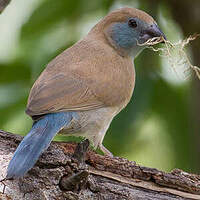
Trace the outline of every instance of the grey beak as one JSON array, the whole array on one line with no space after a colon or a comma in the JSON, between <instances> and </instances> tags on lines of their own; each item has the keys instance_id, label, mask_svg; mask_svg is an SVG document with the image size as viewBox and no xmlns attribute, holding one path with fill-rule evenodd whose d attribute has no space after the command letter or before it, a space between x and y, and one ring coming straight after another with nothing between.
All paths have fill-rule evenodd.
<instances>
[{"instance_id":1,"label":"grey beak","mask_svg":"<svg viewBox=\"0 0 200 200\"><path fill-rule=\"evenodd\" d=\"M141 33L141 37L143 41L144 42L145 42L149 39L156 37L160 37L161 36L166 40L167 40L165 35L158 26L157 24L152 24L150 25L144 29ZM164 41L160 42L163 43L164 43Z\"/></svg>"},{"instance_id":2,"label":"grey beak","mask_svg":"<svg viewBox=\"0 0 200 200\"><path fill-rule=\"evenodd\" d=\"M165 35L162 31L158 26L157 24L151 24L153 25L149 25L151 26L149 27L145 30L145 34L147 34L151 37L153 38L154 37L158 37L162 36L166 41L167 39Z\"/></svg>"}]
</instances>

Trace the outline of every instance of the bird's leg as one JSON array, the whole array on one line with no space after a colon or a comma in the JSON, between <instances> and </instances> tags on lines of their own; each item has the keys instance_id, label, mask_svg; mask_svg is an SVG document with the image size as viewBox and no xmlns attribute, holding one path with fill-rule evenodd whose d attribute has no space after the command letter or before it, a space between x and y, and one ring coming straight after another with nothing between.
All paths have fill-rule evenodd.
<instances>
[{"instance_id":1,"label":"bird's leg","mask_svg":"<svg viewBox=\"0 0 200 200\"><path fill-rule=\"evenodd\" d=\"M77 160L79 164L83 164L85 161L86 152L87 152L89 145L90 144L88 139L84 140L78 144L77 145L77 146L74 153L73 158Z\"/></svg>"},{"instance_id":2,"label":"bird's leg","mask_svg":"<svg viewBox=\"0 0 200 200\"><path fill-rule=\"evenodd\" d=\"M83 188L88 181L88 178L89 174L87 165L85 163L85 159L86 155L89 145L90 144L88 139L87 139L77 144L75 151L72 158L72 163L76 163L77 165L72 164L73 168L72 167L73 171L72 175L68 176L64 175L65 176L61 177L60 183L60 187L66 190L70 190L79 191Z\"/></svg>"},{"instance_id":3,"label":"bird's leg","mask_svg":"<svg viewBox=\"0 0 200 200\"><path fill-rule=\"evenodd\" d=\"M114 157L112 153L107 149L102 145L104 144L99 144L99 147L100 149L104 154L105 155L112 157Z\"/></svg>"}]
</instances>

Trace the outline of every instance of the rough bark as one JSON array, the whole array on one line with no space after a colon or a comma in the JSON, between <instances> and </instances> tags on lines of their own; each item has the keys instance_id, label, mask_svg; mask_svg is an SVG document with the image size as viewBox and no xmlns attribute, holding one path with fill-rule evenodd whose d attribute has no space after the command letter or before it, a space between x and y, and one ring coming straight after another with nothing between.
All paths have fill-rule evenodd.
<instances>
[{"instance_id":1,"label":"rough bark","mask_svg":"<svg viewBox=\"0 0 200 200\"><path fill-rule=\"evenodd\" d=\"M38 199L43 200L60 199L79 200L100 199L104 200L113 199L121 199L119 200L132 199L150 200L163 199L171 200L180 199L200 199L200 176L187 173L180 170L174 170L170 173L163 172L156 169L140 166L135 163L122 158L115 157L113 158L99 155L94 152L89 150L85 156L85 162L82 161L83 154L81 149L76 149L76 153L74 154L76 144L70 143L62 143L52 142L48 150L44 152L37 163L34 168L29 171L25 177L17 180L5 180L0 182L0 199ZM5 177L7 166L17 146L23 137L2 131L0 131L0 180Z\"/></svg>"},{"instance_id":2,"label":"rough bark","mask_svg":"<svg viewBox=\"0 0 200 200\"><path fill-rule=\"evenodd\" d=\"M0 14L10 2L10 0L0 0Z\"/></svg>"}]
</instances>

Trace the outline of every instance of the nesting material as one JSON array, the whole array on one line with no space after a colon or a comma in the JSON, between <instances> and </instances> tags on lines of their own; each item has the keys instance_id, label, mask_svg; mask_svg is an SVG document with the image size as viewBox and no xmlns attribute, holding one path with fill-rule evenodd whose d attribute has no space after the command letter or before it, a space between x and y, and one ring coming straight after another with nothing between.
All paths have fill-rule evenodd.
<instances>
[{"instance_id":1,"label":"nesting material","mask_svg":"<svg viewBox=\"0 0 200 200\"><path fill-rule=\"evenodd\" d=\"M175 43L169 42L171 41L166 40L162 37L157 37L150 39L146 42L143 44L138 44L142 46L144 45L148 45L151 50L152 48L152 50L160 53L160 56L165 57L168 61L170 65L171 65L175 72L177 72L176 69L181 66L183 69L184 74L186 78L191 75L191 72L194 72L198 78L199 80L200 78L200 69L198 66L194 66L191 62L188 55L187 55L185 47L192 41L199 37L200 35L200 34L194 34L183 40L178 41L180 42ZM164 47L160 48L156 48L152 46L161 42L164 42Z\"/></svg>"}]
</instances>

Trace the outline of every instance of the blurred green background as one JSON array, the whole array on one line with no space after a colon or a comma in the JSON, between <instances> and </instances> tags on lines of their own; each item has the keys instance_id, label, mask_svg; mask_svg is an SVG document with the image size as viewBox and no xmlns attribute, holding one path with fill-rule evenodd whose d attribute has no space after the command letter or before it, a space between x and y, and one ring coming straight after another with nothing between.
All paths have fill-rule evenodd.
<instances>
[{"instance_id":1,"label":"blurred green background","mask_svg":"<svg viewBox=\"0 0 200 200\"><path fill-rule=\"evenodd\" d=\"M169 40L173 42L177 41L191 34L200 32L200 0L170 0L166 1L154 0L78 0L74 1L66 0L11 0L11 2L0 15L0 129L24 135L28 132L32 124L32 120L24 113L29 92L32 85L46 65L49 61L65 49L73 44L87 33L91 27L110 11L117 8L128 6L143 9L154 17ZM200 82L194 75L188 79L173 70L165 59L159 56L156 52L147 49L139 55L135 61L136 69L137 73L136 86L132 100L126 108L114 119L109 130L104 139L104 144L114 155L127 158L145 166L154 167L168 171L174 168L179 168L191 172L200 173ZM195 65L200 65L200 40L196 40L189 45L188 52L192 61ZM57 140L64 139L57 136Z\"/></svg>"}]
</instances>

